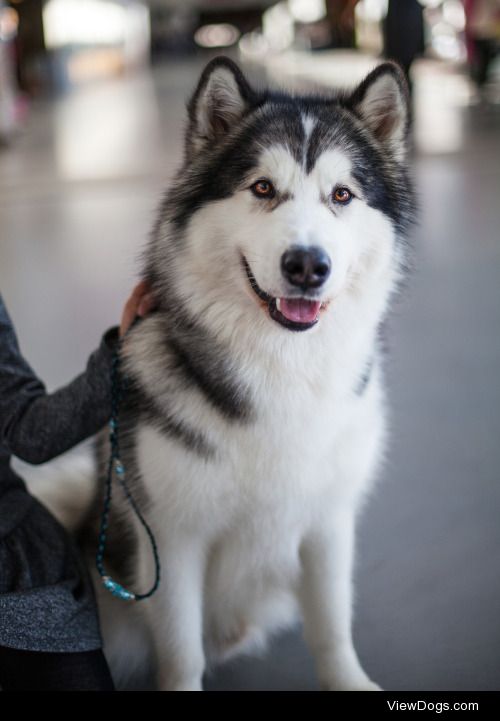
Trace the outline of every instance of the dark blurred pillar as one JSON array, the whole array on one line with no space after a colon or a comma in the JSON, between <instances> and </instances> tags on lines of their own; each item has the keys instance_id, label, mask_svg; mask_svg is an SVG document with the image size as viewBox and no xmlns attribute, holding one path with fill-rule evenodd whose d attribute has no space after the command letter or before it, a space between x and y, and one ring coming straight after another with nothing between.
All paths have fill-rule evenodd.
<instances>
[{"instance_id":1,"label":"dark blurred pillar","mask_svg":"<svg viewBox=\"0 0 500 721\"><path fill-rule=\"evenodd\" d=\"M411 88L411 83L409 74L411 65L414 59L424 52L424 30L422 5L416 0L389 0L388 11L384 24L384 53L386 58L396 60L402 67L406 75Z\"/></svg>"},{"instance_id":2,"label":"dark blurred pillar","mask_svg":"<svg viewBox=\"0 0 500 721\"><path fill-rule=\"evenodd\" d=\"M37 93L47 82L47 61L43 30L42 13L43 3L39 0L24 0L20 3L16 3L15 7L19 15L19 24L17 42L17 68L18 82L21 89L31 94Z\"/></svg>"}]
</instances>

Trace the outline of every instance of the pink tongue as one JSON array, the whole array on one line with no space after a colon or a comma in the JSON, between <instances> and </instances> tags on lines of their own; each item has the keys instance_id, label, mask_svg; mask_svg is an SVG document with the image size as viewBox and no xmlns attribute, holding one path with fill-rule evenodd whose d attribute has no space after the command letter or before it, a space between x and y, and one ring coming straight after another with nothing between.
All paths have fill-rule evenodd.
<instances>
[{"instance_id":1,"label":"pink tongue","mask_svg":"<svg viewBox=\"0 0 500 721\"><path fill-rule=\"evenodd\" d=\"M318 315L321 303L320 301L314 301L306 300L301 298L297 299L292 299L280 298L280 311L284 317L291 321L302 323L310 323L315 321Z\"/></svg>"}]
</instances>

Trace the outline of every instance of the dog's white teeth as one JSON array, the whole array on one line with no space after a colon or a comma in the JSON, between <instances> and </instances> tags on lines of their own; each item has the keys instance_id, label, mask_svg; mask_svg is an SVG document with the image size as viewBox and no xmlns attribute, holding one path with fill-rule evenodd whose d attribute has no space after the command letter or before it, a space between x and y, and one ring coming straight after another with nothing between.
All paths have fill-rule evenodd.
<instances>
[{"instance_id":1,"label":"dog's white teeth","mask_svg":"<svg viewBox=\"0 0 500 721\"><path fill-rule=\"evenodd\" d=\"M280 298L276 298L276 307L278 311L281 311L281 300Z\"/></svg>"}]
</instances>

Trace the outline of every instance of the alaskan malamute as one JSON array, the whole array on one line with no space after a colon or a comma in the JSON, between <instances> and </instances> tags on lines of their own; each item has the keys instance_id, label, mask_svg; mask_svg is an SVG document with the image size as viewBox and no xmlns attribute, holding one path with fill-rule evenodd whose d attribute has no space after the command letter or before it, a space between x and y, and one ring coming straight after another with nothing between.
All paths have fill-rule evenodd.
<instances>
[{"instance_id":1,"label":"alaskan malamute","mask_svg":"<svg viewBox=\"0 0 500 721\"><path fill-rule=\"evenodd\" d=\"M408 94L403 74L392 62L379 65L353 92L318 97L254 90L234 62L219 57L208 64L189 103L184 162L164 200L145 255L143 274L155 292L159 308L133 327L123 345L122 364L130 385L120 421L122 459L137 501L155 535L161 559L161 585L149 600L127 605L99 589L105 649L117 679L152 651L160 690L200 690L206 665L263 645L268 635L301 619L323 689L370 690L379 688L362 669L353 645L351 583L356 515L373 480L384 449L385 430L383 381L377 334L405 265L405 237L413 212L413 194L407 171ZM112 576L137 592L151 587L154 571L149 539L119 491L115 495L105 562Z\"/></svg>"}]
</instances>

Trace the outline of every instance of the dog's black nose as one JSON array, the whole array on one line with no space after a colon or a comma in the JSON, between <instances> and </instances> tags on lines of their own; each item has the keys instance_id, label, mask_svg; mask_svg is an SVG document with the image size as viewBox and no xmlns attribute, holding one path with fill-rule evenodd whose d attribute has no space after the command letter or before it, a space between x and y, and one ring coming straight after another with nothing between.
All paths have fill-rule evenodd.
<instances>
[{"instance_id":1,"label":"dog's black nose","mask_svg":"<svg viewBox=\"0 0 500 721\"><path fill-rule=\"evenodd\" d=\"M294 246L283 254L281 260L281 269L284 276L290 284L301 287L303 290L320 287L326 280L330 274L331 270L331 262L329 257L323 249L315 246L309 247Z\"/></svg>"}]
</instances>

